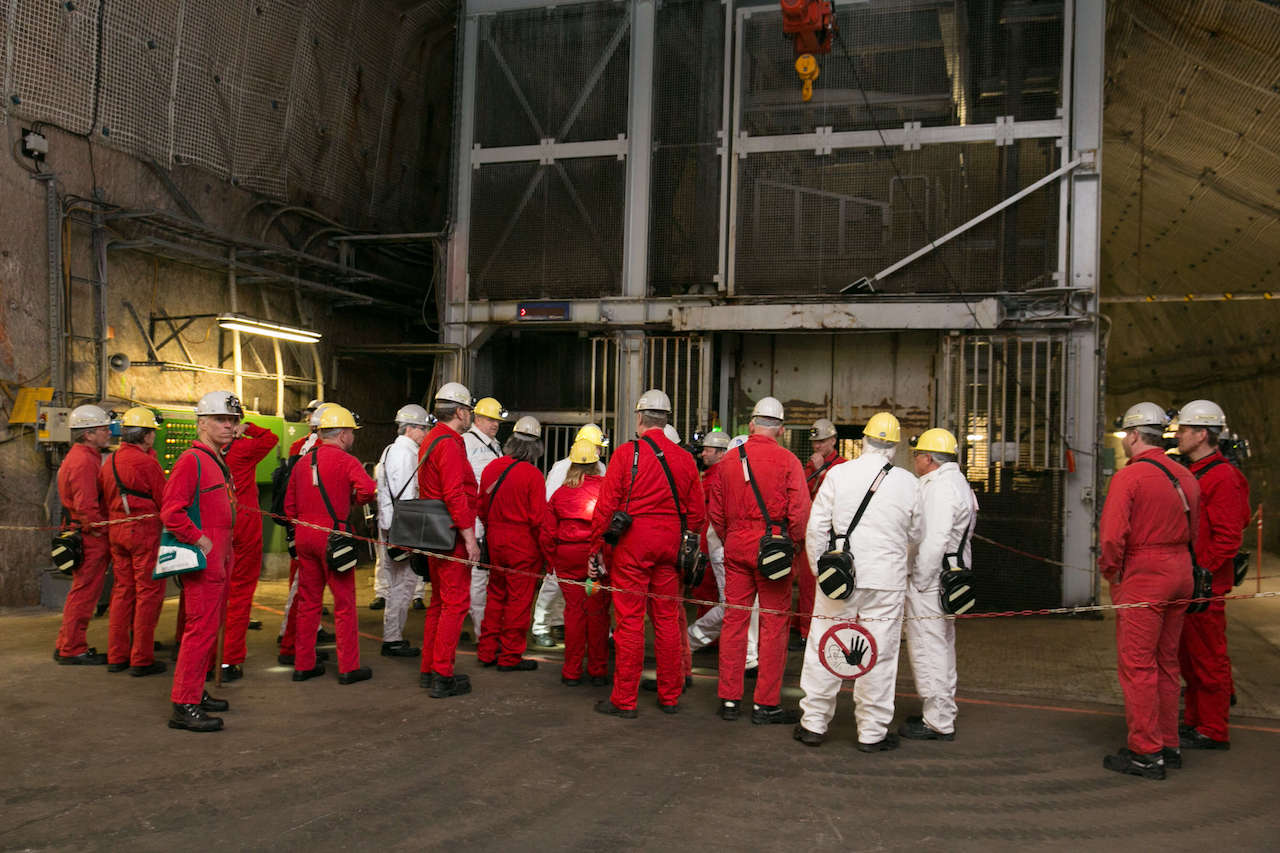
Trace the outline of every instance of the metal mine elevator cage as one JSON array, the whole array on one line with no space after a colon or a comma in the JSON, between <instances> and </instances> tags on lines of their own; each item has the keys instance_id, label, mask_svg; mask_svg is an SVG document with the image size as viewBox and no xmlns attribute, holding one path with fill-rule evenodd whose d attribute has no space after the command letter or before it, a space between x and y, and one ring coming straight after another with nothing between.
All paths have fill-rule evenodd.
<instances>
[{"instance_id":1,"label":"metal mine elevator cage","mask_svg":"<svg viewBox=\"0 0 1280 853\"><path fill-rule=\"evenodd\" d=\"M1094 601L1102 350L1097 311L1104 1L1089 0L850 0L834 3L841 39L822 57L813 99L803 103L777 4L713 0L466 0L461 13L452 221L445 286L438 293L443 342L457 354L441 371L551 425L549 455L562 454L576 425L599 420L618 441L629 437L633 401L650 385L669 391L683 437L712 424L743 432L753 401L769 393L787 405L789 448L808 457L807 425L822 415L838 424L847 456L870 413L894 410L910 435L939 424L958 434L964 466L982 504L978 534L1041 559L976 541L975 559L988 609L1073 605Z\"/></svg>"}]
</instances>

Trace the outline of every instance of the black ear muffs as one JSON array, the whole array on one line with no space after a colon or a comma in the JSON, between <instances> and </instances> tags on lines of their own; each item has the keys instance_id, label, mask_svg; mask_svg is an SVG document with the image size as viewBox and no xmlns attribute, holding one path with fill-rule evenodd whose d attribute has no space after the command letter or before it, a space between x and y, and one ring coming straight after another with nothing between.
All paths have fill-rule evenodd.
<instances>
[{"instance_id":1,"label":"black ear muffs","mask_svg":"<svg viewBox=\"0 0 1280 853\"><path fill-rule=\"evenodd\" d=\"M953 615L961 615L973 609L977 603L972 570L964 569L946 570L941 573L940 603L944 612Z\"/></svg>"},{"instance_id":2,"label":"black ear muffs","mask_svg":"<svg viewBox=\"0 0 1280 853\"><path fill-rule=\"evenodd\" d=\"M83 560L83 538L80 530L63 530L54 535L51 540L51 558L56 569L63 574L70 575L80 566Z\"/></svg>"},{"instance_id":3,"label":"black ear muffs","mask_svg":"<svg viewBox=\"0 0 1280 853\"><path fill-rule=\"evenodd\" d=\"M852 556L846 551L829 550L819 558L817 566L817 576L818 584L824 595L833 600L844 600L850 597L855 587L856 577Z\"/></svg>"}]
</instances>

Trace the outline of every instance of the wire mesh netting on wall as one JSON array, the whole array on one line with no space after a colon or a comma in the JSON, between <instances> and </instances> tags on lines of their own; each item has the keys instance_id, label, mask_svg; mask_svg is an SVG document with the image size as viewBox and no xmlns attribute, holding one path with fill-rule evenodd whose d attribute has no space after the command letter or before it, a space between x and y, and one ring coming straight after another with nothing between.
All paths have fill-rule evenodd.
<instances>
[{"instance_id":1,"label":"wire mesh netting on wall","mask_svg":"<svg viewBox=\"0 0 1280 853\"><path fill-rule=\"evenodd\" d=\"M438 32L452 32L454 8L446 3L424 3L401 15L394 4L377 0L139 0L123 3L0 0L0 81L4 87L0 120L6 111L29 120L47 122L168 167L183 163L201 166L237 184L275 198L312 195L339 202L349 216L370 215L410 221L421 214L423 116L432 51L452 54L452 39L439 39Z\"/></svg>"},{"instance_id":2,"label":"wire mesh netting on wall","mask_svg":"<svg viewBox=\"0 0 1280 853\"><path fill-rule=\"evenodd\" d=\"M547 166L532 162L484 165L473 173L469 269L471 296L476 299L559 298L588 298L620 294L626 164L612 156L561 160Z\"/></svg>"},{"instance_id":3,"label":"wire mesh netting on wall","mask_svg":"<svg viewBox=\"0 0 1280 853\"><path fill-rule=\"evenodd\" d=\"M1061 99L1063 27L1062 2L1027 4L1008 2L969 3L941 0L935 3L891 4L851 4L835 10L843 44L837 41L828 55L819 57L820 74L811 103L800 102L791 43L778 37L782 25L780 12L753 13L744 23L742 70L743 99L742 128L755 136L809 132L822 125L845 131L903 126L909 120L930 126L990 123L998 116L1013 115L1016 121L1054 118Z\"/></svg>"},{"instance_id":4,"label":"wire mesh netting on wall","mask_svg":"<svg viewBox=\"0 0 1280 853\"><path fill-rule=\"evenodd\" d=\"M544 138L565 142L615 139L627 131L627 119L630 42L629 7L618 3L592 3L498 14L480 18L474 141L482 147L534 145Z\"/></svg>"},{"instance_id":5,"label":"wire mesh netting on wall","mask_svg":"<svg viewBox=\"0 0 1280 853\"><path fill-rule=\"evenodd\" d=\"M723 110L725 14L720 0L690 0L666 3L657 11L654 68L653 138L649 268L651 296L667 296L712 289L720 271L719 248Z\"/></svg>"},{"instance_id":6,"label":"wire mesh netting on wall","mask_svg":"<svg viewBox=\"0 0 1280 853\"><path fill-rule=\"evenodd\" d=\"M870 276L1048 174L1061 156L1051 140L1022 140L1006 147L987 143L954 143L927 145L918 150L846 149L819 156L810 151L755 154L739 161L734 286L737 294L832 293L864 276ZM1057 267L1058 192L1053 185L1034 193L876 285L887 293L922 293L1020 291L1043 281Z\"/></svg>"}]
</instances>

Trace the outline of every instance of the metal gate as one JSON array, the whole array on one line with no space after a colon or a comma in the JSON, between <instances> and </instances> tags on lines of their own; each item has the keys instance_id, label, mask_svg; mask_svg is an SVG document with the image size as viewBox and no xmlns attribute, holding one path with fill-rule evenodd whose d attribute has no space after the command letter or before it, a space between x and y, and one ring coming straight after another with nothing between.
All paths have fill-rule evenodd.
<instances>
[{"instance_id":1,"label":"metal gate","mask_svg":"<svg viewBox=\"0 0 1280 853\"><path fill-rule=\"evenodd\" d=\"M708 427L710 392L710 339L699 335L653 336L645 339L645 354L644 387L664 390L672 400L673 413L672 424L679 432L684 443L691 441L694 433Z\"/></svg>"}]
</instances>

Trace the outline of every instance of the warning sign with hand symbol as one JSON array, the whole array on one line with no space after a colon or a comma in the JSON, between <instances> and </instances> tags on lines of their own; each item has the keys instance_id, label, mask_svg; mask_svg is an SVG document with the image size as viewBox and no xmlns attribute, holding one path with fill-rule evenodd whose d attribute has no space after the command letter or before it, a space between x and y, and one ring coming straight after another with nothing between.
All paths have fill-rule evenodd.
<instances>
[{"instance_id":1,"label":"warning sign with hand symbol","mask_svg":"<svg viewBox=\"0 0 1280 853\"><path fill-rule=\"evenodd\" d=\"M859 624L850 622L835 624L824 633L818 647L818 653L823 666L834 675L845 680L853 680L867 673L876 662L877 654L875 642L869 631Z\"/></svg>"}]
</instances>

